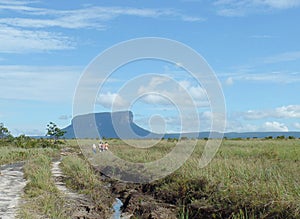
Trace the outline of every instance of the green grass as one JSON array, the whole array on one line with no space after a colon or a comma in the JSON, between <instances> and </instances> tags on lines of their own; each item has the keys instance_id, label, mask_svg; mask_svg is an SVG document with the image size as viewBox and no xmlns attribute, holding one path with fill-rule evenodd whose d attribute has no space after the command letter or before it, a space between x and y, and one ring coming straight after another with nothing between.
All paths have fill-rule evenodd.
<instances>
[{"instance_id":1,"label":"green grass","mask_svg":"<svg viewBox=\"0 0 300 219\"><path fill-rule=\"evenodd\" d=\"M38 157L38 156L42 155L53 156L57 155L58 151L57 149L49 148L29 148L31 149L20 148L12 146L4 146L0 147L0 165L5 164L12 163L20 161L24 161L30 158Z\"/></svg>"},{"instance_id":2,"label":"green grass","mask_svg":"<svg viewBox=\"0 0 300 219\"><path fill-rule=\"evenodd\" d=\"M68 217L65 215L64 206L64 202L63 195L59 192L54 183L51 177L51 159L49 156L41 155L33 159L30 159L26 164L24 170L25 176L28 182L25 188L24 203L19 211L19 218L49 218L64 219Z\"/></svg>"},{"instance_id":3,"label":"green grass","mask_svg":"<svg viewBox=\"0 0 300 219\"><path fill-rule=\"evenodd\" d=\"M300 139L288 140L269 140L251 139L249 140L224 140L218 152L210 164L204 168L199 168L199 160L203 151L206 141L200 140L197 145L194 152L187 162L179 169L167 177L152 183L156 189L150 193L166 202L177 205L179 208L178 218L300 218ZM156 160L164 156L171 151L176 143L165 140L161 142L154 147L147 149L134 148L127 145L120 140L110 140L110 150L116 155L121 158L131 162L139 162L144 163ZM92 141L85 145L91 145Z\"/></svg>"},{"instance_id":4,"label":"green grass","mask_svg":"<svg viewBox=\"0 0 300 219\"><path fill-rule=\"evenodd\" d=\"M278 140L269 140L251 139L249 140L224 140L218 152L210 164L204 168L199 168L199 160L203 151L206 141L199 140L193 153L184 165L169 176L151 183L149 191L144 191L165 202L176 205L178 209L178 218L186 219L191 218L230 218L234 219L259 218L300 218L300 139ZM30 182L26 188L25 200L30 204L23 209L23 218L34 218L34 214L39 215L47 215L51 218L64 218L62 206L63 201L60 197L59 193L54 187L49 175L50 161L49 156L55 155L58 150L50 148L34 148L26 149L18 147L6 146L0 148L0 164L34 158L26 164L26 175ZM66 156L62 162L62 168L67 177L67 186L91 197L101 211L105 212L112 202L109 191L104 189L104 185L97 174L85 160L77 156ZM108 141L110 145L110 151L119 157L131 162L147 163L162 158L172 150L177 142L164 140L155 146L147 149L135 148L129 146L120 140L112 139ZM91 145L99 141L91 140L80 140L84 150L91 151ZM76 140L68 140L67 145L77 151ZM146 141L136 141L136 143L145 145Z\"/></svg>"},{"instance_id":5,"label":"green grass","mask_svg":"<svg viewBox=\"0 0 300 219\"><path fill-rule=\"evenodd\" d=\"M66 186L82 194L84 194L91 198L96 205L97 210L101 212L104 216L110 214L110 209L114 200L112 196L110 195L110 191L106 188L104 183L101 180L99 174L96 174L94 170L91 167L86 161L79 157L74 155L66 156L62 161L61 166L62 170L66 177Z\"/></svg>"},{"instance_id":6,"label":"green grass","mask_svg":"<svg viewBox=\"0 0 300 219\"><path fill-rule=\"evenodd\" d=\"M300 140L294 140L283 141L273 140L264 141L260 140L248 140L234 141L226 140L213 160L207 167L200 169L198 165L198 160L202 151L202 146L197 147L196 150L189 160L177 171L173 175L172 183L163 183L159 184L159 189L164 192L178 189L181 193L180 204L187 205L190 209L190 216L197 217L204 217L208 216L220 218L300 218Z\"/></svg>"},{"instance_id":7,"label":"green grass","mask_svg":"<svg viewBox=\"0 0 300 219\"><path fill-rule=\"evenodd\" d=\"M49 156L53 156L57 155L63 143L62 141L58 144L54 144L53 141L46 139L36 139L28 137L24 135L17 137L11 137L0 140L0 165L22 161L32 158L37 157L43 154Z\"/></svg>"}]
</instances>

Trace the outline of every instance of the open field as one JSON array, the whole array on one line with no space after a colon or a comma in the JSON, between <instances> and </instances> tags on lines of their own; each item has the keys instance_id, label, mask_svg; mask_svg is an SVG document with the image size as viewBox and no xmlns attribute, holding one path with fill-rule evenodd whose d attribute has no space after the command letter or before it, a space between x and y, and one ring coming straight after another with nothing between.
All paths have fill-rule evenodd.
<instances>
[{"instance_id":1,"label":"open field","mask_svg":"<svg viewBox=\"0 0 300 219\"><path fill-rule=\"evenodd\" d=\"M249 140L224 140L218 152L211 163L205 168L199 168L199 159L205 145L205 140L198 141L194 152L183 166L168 176L150 183L138 184L121 182L102 176L98 167L88 165L88 159L81 155L75 140L68 140L62 148L68 148L71 153L63 158L61 168L66 176L64 180L69 188L89 196L99 211L108 216L113 199L117 197L121 199L124 204L122 211L135 218L268 218L300 218L300 139L269 140L251 139ZM0 147L1 152L0 163L10 163L20 160L29 160L25 165L25 176L31 181L26 187L25 199L27 204L23 208L21 212L23 218L30 218L33 212L28 209L37 209L39 214L61 218L67 218L64 211L61 207L64 201L50 179L50 162L52 157L57 157L59 149L49 148L22 148L9 145ZM110 151L119 157L132 162L149 162L163 157L173 149L176 141L163 140L154 147L147 149L142 149L130 147L120 140L112 139L108 141L110 145ZM82 140L81 143L91 150L91 146L97 140ZM53 195L48 194L49 190L53 191ZM102 156L98 152L95 156Z\"/></svg>"},{"instance_id":2,"label":"open field","mask_svg":"<svg viewBox=\"0 0 300 219\"><path fill-rule=\"evenodd\" d=\"M255 139L253 140L224 140L220 149L211 163L203 169L199 168L199 160L205 144L205 140L200 140L197 145L194 152L188 161L179 169L167 177L144 186L143 193L154 197L165 203L173 204L178 207L178 217L185 218L281 218L300 218L300 140L263 140ZM176 142L163 141L154 147L149 149L139 149L130 147L118 140L110 140L110 150L121 158L133 162L148 162L162 157L172 150ZM87 140L87 145L92 144Z\"/></svg>"},{"instance_id":3,"label":"open field","mask_svg":"<svg viewBox=\"0 0 300 219\"><path fill-rule=\"evenodd\" d=\"M53 157L59 154L59 150L60 146L52 144L50 141L43 139L32 139L24 136L20 136L12 139L1 139L0 142L0 165L5 164L13 163L15 162L28 160L29 158L33 158L38 157L43 154L47 155L48 156Z\"/></svg>"},{"instance_id":4,"label":"open field","mask_svg":"<svg viewBox=\"0 0 300 219\"><path fill-rule=\"evenodd\" d=\"M62 193L57 189L53 180L51 176L51 157L41 154L39 157L33 158L26 162L24 169L25 176L28 181L27 185L25 187L25 193L23 197L24 203L19 211L19 217L24 219L43 218L50 218L65 219L69 217L65 214L64 203L64 197Z\"/></svg>"}]
</instances>

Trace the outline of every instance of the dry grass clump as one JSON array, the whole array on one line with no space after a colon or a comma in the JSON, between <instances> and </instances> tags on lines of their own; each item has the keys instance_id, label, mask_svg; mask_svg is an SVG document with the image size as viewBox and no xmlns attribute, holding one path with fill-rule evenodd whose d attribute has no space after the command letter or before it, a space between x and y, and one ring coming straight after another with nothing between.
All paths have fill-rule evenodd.
<instances>
[{"instance_id":1,"label":"dry grass clump","mask_svg":"<svg viewBox=\"0 0 300 219\"><path fill-rule=\"evenodd\" d=\"M66 181L66 186L78 192L89 196L97 206L95 207L104 214L103 215L109 214L112 204L114 200L106 186L101 180L100 177L85 160L75 155L69 155L62 160L61 166L62 170L66 176L65 183Z\"/></svg>"},{"instance_id":2,"label":"dry grass clump","mask_svg":"<svg viewBox=\"0 0 300 219\"><path fill-rule=\"evenodd\" d=\"M62 194L58 190L52 178L51 173L51 159L49 156L41 155L38 157L30 160L25 164L24 170L25 176L28 182L25 188L24 203L21 207L19 214L20 218L51 218L64 219L69 218L65 215L64 204L64 199Z\"/></svg>"}]
</instances>

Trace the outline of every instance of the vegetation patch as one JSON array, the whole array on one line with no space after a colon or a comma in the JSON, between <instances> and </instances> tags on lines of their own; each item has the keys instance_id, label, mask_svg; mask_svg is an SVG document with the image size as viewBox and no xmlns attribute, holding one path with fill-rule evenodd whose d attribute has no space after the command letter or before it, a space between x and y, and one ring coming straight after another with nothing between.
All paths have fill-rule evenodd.
<instances>
[{"instance_id":1,"label":"vegetation patch","mask_svg":"<svg viewBox=\"0 0 300 219\"><path fill-rule=\"evenodd\" d=\"M134 215L138 218L145 218L154 217L155 212L161 212L158 206L163 206L168 209L176 209L178 218L300 218L300 198L300 141L296 139L279 140L275 139L271 140L251 139L247 140L224 140L218 152L210 164L204 168L199 168L199 159L203 151L205 141L199 141L192 155L182 167L170 175L164 178L151 183L141 184L126 184L111 180L113 193L119 197L124 203L123 210ZM110 148L129 160L135 162L149 162L149 157L142 155L152 149L151 160L157 155L165 154L164 140L158 145L151 149L129 149L125 144L123 149L121 144L111 144ZM170 142L166 142L167 148L171 148Z\"/></svg>"},{"instance_id":2,"label":"vegetation patch","mask_svg":"<svg viewBox=\"0 0 300 219\"><path fill-rule=\"evenodd\" d=\"M300 218L300 175L299 166L300 144L299 140L290 140L282 142L274 140L270 141L252 140L230 141L225 140L218 153L212 162L206 167L201 170L198 166L198 159L201 155L202 149L199 144L194 153L188 161L178 170L164 179L158 181L153 183L143 191L153 194L156 198L175 205L179 207L178 217L183 218Z\"/></svg>"},{"instance_id":3,"label":"vegetation patch","mask_svg":"<svg viewBox=\"0 0 300 219\"><path fill-rule=\"evenodd\" d=\"M67 187L73 189L79 193L84 194L91 198L95 205L97 210L102 214L104 218L111 214L111 208L114 200L110 193L108 186L100 179L100 175L96 174L90 165L83 159L76 155L70 155L65 157L62 161L61 166L62 170L66 177L65 181Z\"/></svg>"},{"instance_id":4,"label":"vegetation patch","mask_svg":"<svg viewBox=\"0 0 300 219\"><path fill-rule=\"evenodd\" d=\"M58 154L58 150L57 149L47 148L32 148L30 149L20 148L9 146L5 146L7 147L0 147L0 165L12 163L20 161L24 161L30 159L38 157L41 155L51 156L55 156Z\"/></svg>"},{"instance_id":5,"label":"vegetation patch","mask_svg":"<svg viewBox=\"0 0 300 219\"><path fill-rule=\"evenodd\" d=\"M52 218L63 219L68 218L65 214L64 205L64 201L63 196L58 190L55 185L51 176L51 158L45 155L41 155L38 157L30 160L25 164L24 171L25 176L28 182L25 188L24 201L25 201L20 210L19 214L21 218Z\"/></svg>"},{"instance_id":6,"label":"vegetation patch","mask_svg":"<svg viewBox=\"0 0 300 219\"><path fill-rule=\"evenodd\" d=\"M300 139L294 139L249 139L247 140L224 140L218 152L210 164L204 168L199 168L199 159L202 154L206 141L199 140L193 153L184 165L169 176L151 183L140 184L126 183L103 177L97 168L92 167L83 157L78 155L78 149L75 140L67 140L68 150L65 148L65 156L60 166L66 176L64 180L68 187L91 198L95 211L101 212L102 218L107 218L111 213L111 207L115 197L120 198L124 204L122 211L136 218L255 218L300 218ZM31 160L25 165L25 175L29 181L25 191L25 203L22 209L22 218L36 218L40 215L50 218L67 218L63 210L64 202L51 179L51 157L59 151L54 148L27 148L4 146L0 148L3 153L0 154L2 164L6 161L6 157L12 157L12 160L25 159L33 155ZM176 143L164 140L151 149L132 149L120 140L114 139L109 140L111 151L126 160L134 162L149 162L160 158L170 152ZM95 141L87 138L86 145L92 145Z\"/></svg>"}]
</instances>

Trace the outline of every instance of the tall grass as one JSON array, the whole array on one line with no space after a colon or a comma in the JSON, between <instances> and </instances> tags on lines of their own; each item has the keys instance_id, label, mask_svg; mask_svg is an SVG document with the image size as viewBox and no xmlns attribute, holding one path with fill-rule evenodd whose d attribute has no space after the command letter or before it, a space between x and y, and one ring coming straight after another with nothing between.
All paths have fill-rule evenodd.
<instances>
[{"instance_id":1,"label":"tall grass","mask_svg":"<svg viewBox=\"0 0 300 219\"><path fill-rule=\"evenodd\" d=\"M65 215L64 206L64 201L63 196L58 190L55 185L51 176L51 161L50 157L44 155L40 155L39 157L29 160L26 164L24 169L24 173L26 178L28 182L25 188L25 193L24 197L25 201L21 208L19 212L19 218L49 218L64 219L68 217Z\"/></svg>"},{"instance_id":2,"label":"tall grass","mask_svg":"<svg viewBox=\"0 0 300 219\"><path fill-rule=\"evenodd\" d=\"M204 168L199 168L199 159L203 151L206 141L199 140L193 153L184 165L169 176L151 183L149 191L144 190L161 201L178 206L178 218L186 219L191 218L230 218L234 219L251 218L300 218L300 140L296 139L284 140L224 140L218 152L210 164ZM63 201L54 187L49 174L49 158L42 156L26 165L26 175L30 182L27 187L25 196L27 201L36 203L38 214L43 214L53 218L63 218ZM98 206L98 210L105 212L112 202L109 191L99 177L86 161L79 157L71 155L64 158L61 165L63 171L67 177L67 186L91 197ZM178 142L162 141L154 147L143 149L130 147L120 140L113 139L109 141L111 151L116 155L128 161L146 163L161 158L170 152ZM90 151L91 145L98 142L94 140L82 140ZM6 154L4 157L9 157L9 149L1 148ZM32 211L25 211L23 215L30 215ZM69 144L75 145L76 141L72 140ZM51 148L46 154L51 154ZM22 151L19 147L17 151Z\"/></svg>"},{"instance_id":3,"label":"tall grass","mask_svg":"<svg viewBox=\"0 0 300 219\"><path fill-rule=\"evenodd\" d=\"M110 209L114 200L110 194L109 190L101 180L99 175L95 173L95 172L87 162L81 158L77 156L73 155L69 155L62 160L61 166L62 170L66 177L66 186L82 194L84 194L90 197L96 205L96 209L101 212L104 217L110 214Z\"/></svg>"},{"instance_id":4,"label":"tall grass","mask_svg":"<svg viewBox=\"0 0 300 219\"><path fill-rule=\"evenodd\" d=\"M2 146L4 147L0 147L0 165L4 164L13 163L15 162L27 160L27 159L37 157L43 154L49 156L55 156L58 152L58 150L57 149L49 148L32 148L30 149L20 148L9 146Z\"/></svg>"},{"instance_id":5,"label":"tall grass","mask_svg":"<svg viewBox=\"0 0 300 219\"><path fill-rule=\"evenodd\" d=\"M167 202L179 206L179 218L300 218L300 140L296 139L280 140L269 140L251 139L249 140L224 140L218 152L210 164L204 168L199 168L199 160L203 151L206 141L200 140L196 146L194 152L186 163L179 169L166 178L154 182L155 190L150 192L155 196ZM176 143L164 140L154 147L147 149L134 148L127 145L120 140L114 140L110 142L110 150L115 154L121 158L133 162L139 162L144 163L156 160L164 156L172 150Z\"/></svg>"},{"instance_id":6,"label":"tall grass","mask_svg":"<svg viewBox=\"0 0 300 219\"><path fill-rule=\"evenodd\" d=\"M213 161L206 167L200 170L198 161L204 146L199 145L189 160L177 171L172 175L177 178L171 183L160 183L160 189L165 192L176 189L181 190L185 189L181 195L181 199L188 207L193 218L201 217L232 218L300 218L300 140L282 140L284 141L274 140L263 141L261 140L249 140L233 141L225 140ZM192 182L191 186L188 182Z\"/></svg>"},{"instance_id":7,"label":"tall grass","mask_svg":"<svg viewBox=\"0 0 300 219\"><path fill-rule=\"evenodd\" d=\"M9 138L0 139L0 165L20 161L26 160L44 154L50 156L54 156L58 154L59 150L64 142L60 142L56 144L48 139L35 139L24 135L20 135L19 137L14 137L10 136Z\"/></svg>"}]
</instances>

